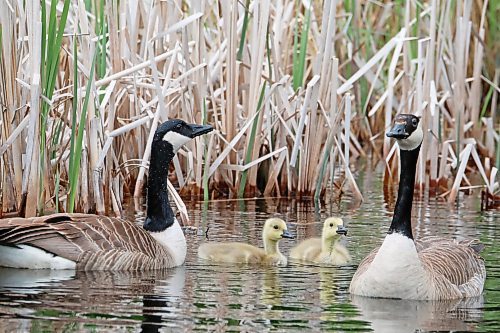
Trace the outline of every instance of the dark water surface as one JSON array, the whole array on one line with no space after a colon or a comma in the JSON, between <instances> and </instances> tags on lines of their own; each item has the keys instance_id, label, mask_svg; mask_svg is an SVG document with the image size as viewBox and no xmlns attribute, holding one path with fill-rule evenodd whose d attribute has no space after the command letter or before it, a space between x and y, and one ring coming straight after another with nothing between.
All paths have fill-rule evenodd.
<instances>
[{"instance_id":1,"label":"dark water surface","mask_svg":"<svg viewBox=\"0 0 500 333\"><path fill-rule=\"evenodd\" d=\"M348 287L357 264L372 248L380 244L388 228L394 203L394 194L385 200L379 177L365 176L360 186L365 198L361 205L346 197L339 202L325 203L315 210L313 203L274 199L211 202L205 206L201 203L187 203L192 222L199 227L197 232L190 230L187 235L189 249L185 266L166 271L139 273L107 272L77 273L70 271L40 271L0 269L0 332L111 332L242 331L246 332L287 331L381 332L456 331L500 332L500 248L496 240L500 239L499 211L480 212L479 195L465 197L458 205L451 206L438 199L416 199L413 215L415 237L434 234L460 238L479 238L486 246L483 256L486 261L488 276L483 297L462 301L440 302L423 302L361 298L349 296ZM283 240L280 244L283 253L288 254L290 247L306 237L318 235L324 218L334 215L342 216L350 231L345 243L353 258L352 264L341 267L323 267L293 263L284 268L270 268L206 264L196 257L197 246L206 239L205 230L209 227L208 236L211 241L236 240L262 245L260 232L265 219L272 215L284 217L297 240ZM143 217L140 212L135 218L140 222Z\"/></svg>"}]
</instances>

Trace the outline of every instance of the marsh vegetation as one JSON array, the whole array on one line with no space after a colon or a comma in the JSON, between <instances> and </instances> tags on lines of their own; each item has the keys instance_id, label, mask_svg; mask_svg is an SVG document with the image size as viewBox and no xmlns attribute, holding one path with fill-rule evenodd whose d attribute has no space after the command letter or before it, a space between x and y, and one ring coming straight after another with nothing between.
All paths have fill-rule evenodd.
<instances>
[{"instance_id":1,"label":"marsh vegetation","mask_svg":"<svg viewBox=\"0 0 500 333\"><path fill-rule=\"evenodd\" d=\"M188 145L175 159L170 178L181 195L207 199L226 197L271 196L312 196L337 195L348 188L358 200L363 199L356 180L360 157L385 164L387 183L397 175L397 149L383 134L397 112L420 114L426 135L417 170L417 182L427 191L453 202L460 191L477 190L492 198L498 191L497 171L499 166L498 103L500 69L498 64L499 2L486 0L444 1L301 1L285 0L263 1L131 1L77 0L17 1L0 1L0 101L1 109L0 164L1 212L30 216L57 211L75 211L120 214L125 195L142 196L153 133L159 121L177 117L191 122L212 124L217 131ZM182 200L175 198L182 211Z\"/></svg>"}]
</instances>

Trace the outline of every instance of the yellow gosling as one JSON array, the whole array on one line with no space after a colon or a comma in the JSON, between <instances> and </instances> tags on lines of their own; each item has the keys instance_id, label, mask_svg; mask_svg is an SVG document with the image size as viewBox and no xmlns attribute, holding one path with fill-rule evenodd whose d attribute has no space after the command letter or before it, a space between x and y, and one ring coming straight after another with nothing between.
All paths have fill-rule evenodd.
<instances>
[{"instance_id":1,"label":"yellow gosling","mask_svg":"<svg viewBox=\"0 0 500 333\"><path fill-rule=\"evenodd\" d=\"M286 223L282 219L276 218L270 218L265 222L262 233L264 249L259 248L249 244L237 242L211 243L205 243L201 245L198 250L198 256L202 259L218 262L235 263L260 264L274 266L283 266L287 265L287 259L280 251L278 245L279 241L283 238L294 238L288 231Z\"/></svg>"},{"instance_id":2,"label":"yellow gosling","mask_svg":"<svg viewBox=\"0 0 500 333\"><path fill-rule=\"evenodd\" d=\"M344 227L342 219L333 217L332 217L325 220L321 238L310 238L303 241L293 248L290 254L290 258L298 260L311 262L321 264L340 265L348 263L351 259L348 250L338 242L342 235L347 235L347 229Z\"/></svg>"}]
</instances>

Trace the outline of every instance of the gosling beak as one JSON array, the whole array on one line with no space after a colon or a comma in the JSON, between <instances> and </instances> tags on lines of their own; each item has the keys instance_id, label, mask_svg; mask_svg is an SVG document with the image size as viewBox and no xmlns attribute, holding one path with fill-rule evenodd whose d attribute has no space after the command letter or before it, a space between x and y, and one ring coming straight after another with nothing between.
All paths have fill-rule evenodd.
<instances>
[{"instance_id":1,"label":"gosling beak","mask_svg":"<svg viewBox=\"0 0 500 333\"><path fill-rule=\"evenodd\" d=\"M409 137L410 135L406 130L406 123L402 122L403 123L400 123L399 122L394 124L392 128L386 133L387 137L392 137L396 139L405 139Z\"/></svg>"},{"instance_id":2,"label":"gosling beak","mask_svg":"<svg viewBox=\"0 0 500 333\"><path fill-rule=\"evenodd\" d=\"M189 124L189 128L190 127L192 132L191 133L190 137L192 138L211 132L213 129L214 128L210 125L203 125L193 124Z\"/></svg>"},{"instance_id":3,"label":"gosling beak","mask_svg":"<svg viewBox=\"0 0 500 333\"><path fill-rule=\"evenodd\" d=\"M291 235L288 231L289 230L284 230L282 234L282 238L294 239L294 236Z\"/></svg>"},{"instance_id":4,"label":"gosling beak","mask_svg":"<svg viewBox=\"0 0 500 333\"><path fill-rule=\"evenodd\" d=\"M348 229L342 225L339 225L336 231L337 234L347 236Z\"/></svg>"}]
</instances>

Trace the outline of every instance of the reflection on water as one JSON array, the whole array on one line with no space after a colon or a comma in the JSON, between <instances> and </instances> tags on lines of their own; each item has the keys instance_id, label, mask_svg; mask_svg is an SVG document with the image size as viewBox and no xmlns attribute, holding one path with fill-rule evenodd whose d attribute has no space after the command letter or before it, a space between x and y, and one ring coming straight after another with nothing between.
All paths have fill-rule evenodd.
<instances>
[{"instance_id":1,"label":"reflection on water","mask_svg":"<svg viewBox=\"0 0 500 333\"><path fill-rule=\"evenodd\" d=\"M499 238L498 212L479 212L479 204L473 196L457 206L449 206L438 200L425 200L416 203L413 214L416 237L434 234L447 235L458 238L469 237L479 238L487 246L484 253L488 274L484 297L462 301L438 302L421 302L354 297L348 294L349 283L359 261L375 246L380 244L389 224L393 203L384 201L380 182L368 177L369 182L364 184L365 202L360 206L345 197L342 202L325 203L317 210L311 203L276 199L214 202L207 204L191 204L190 217L199 229L197 233L187 233L189 249L186 265L175 269L151 272L86 272L0 269L0 332L81 331L105 332L114 331L138 331L149 332L185 330L222 331L347 331L406 332L440 330L498 332L500 312L500 249L494 240ZM322 267L291 262L287 267L261 267L240 265L208 264L196 258L196 249L200 243L206 241L205 230L209 227L208 237L211 241L234 240L247 242L262 246L261 229L268 215L279 215L287 220L291 231L299 239L280 242L283 253L288 253L291 247L304 238L319 235L323 218L340 213L350 230L345 244L353 257L352 264L340 267Z\"/></svg>"},{"instance_id":2,"label":"reflection on water","mask_svg":"<svg viewBox=\"0 0 500 333\"><path fill-rule=\"evenodd\" d=\"M474 330L477 322L481 321L481 310L483 306L483 296L461 300L437 301L417 301L386 299L376 299L351 295L351 301L361 312L361 317L366 321L371 323L373 329L377 332L391 333L392 332L398 333L413 332L417 329L428 331L467 331Z\"/></svg>"}]
</instances>

